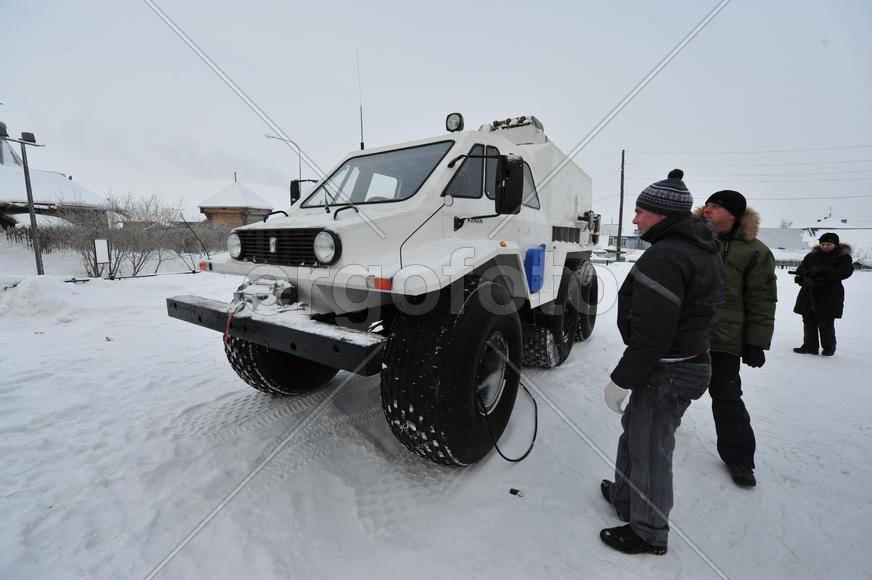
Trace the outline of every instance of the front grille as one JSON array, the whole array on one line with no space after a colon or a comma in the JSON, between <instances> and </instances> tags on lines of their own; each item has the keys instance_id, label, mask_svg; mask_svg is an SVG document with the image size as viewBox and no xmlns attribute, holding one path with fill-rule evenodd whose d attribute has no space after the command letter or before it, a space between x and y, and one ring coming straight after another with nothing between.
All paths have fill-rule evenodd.
<instances>
[{"instance_id":1,"label":"front grille","mask_svg":"<svg viewBox=\"0 0 872 580\"><path fill-rule=\"evenodd\" d=\"M275 265L298 266L315 266L320 265L314 255L313 242L315 237L321 230L314 227L304 229L246 230L237 230L242 243L242 252L238 260ZM276 250L271 252L271 246ZM275 242L271 243L274 238Z\"/></svg>"}]
</instances>

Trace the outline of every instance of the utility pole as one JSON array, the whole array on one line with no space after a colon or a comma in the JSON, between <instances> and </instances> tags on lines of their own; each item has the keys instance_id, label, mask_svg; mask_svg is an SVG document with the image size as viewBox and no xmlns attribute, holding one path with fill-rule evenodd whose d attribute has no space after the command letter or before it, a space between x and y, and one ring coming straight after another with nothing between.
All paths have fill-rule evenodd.
<instances>
[{"instance_id":1,"label":"utility pole","mask_svg":"<svg viewBox=\"0 0 872 580\"><path fill-rule=\"evenodd\" d=\"M26 150L26 146L31 146L42 147L43 145L37 144L34 134L29 132L22 132L20 140L9 137L5 123L0 122L0 140L16 142L21 145L21 150L29 212L31 228L31 243L34 251L37 270L37 275L44 275L44 270L35 215L31 182Z\"/></svg>"},{"instance_id":2,"label":"utility pole","mask_svg":"<svg viewBox=\"0 0 872 580\"><path fill-rule=\"evenodd\" d=\"M621 242L623 218L624 192L624 179L625 157L625 150L622 149L621 156L620 183L619 219L618 225L619 226L616 244L616 261L621 261Z\"/></svg>"}]
</instances>

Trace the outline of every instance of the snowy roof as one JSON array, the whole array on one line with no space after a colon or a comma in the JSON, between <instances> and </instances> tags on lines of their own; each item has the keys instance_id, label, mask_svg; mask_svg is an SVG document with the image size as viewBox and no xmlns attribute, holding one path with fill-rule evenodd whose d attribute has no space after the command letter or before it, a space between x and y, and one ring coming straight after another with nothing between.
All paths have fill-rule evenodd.
<instances>
[{"instance_id":1,"label":"snowy roof","mask_svg":"<svg viewBox=\"0 0 872 580\"><path fill-rule=\"evenodd\" d=\"M41 214L35 214L36 223L38 228L53 227L72 227L75 225L63 218L56 216ZM6 214L6 216L16 223L15 228L30 227L30 217L29 213Z\"/></svg>"},{"instance_id":2,"label":"snowy roof","mask_svg":"<svg viewBox=\"0 0 872 580\"><path fill-rule=\"evenodd\" d=\"M272 210L273 206L239 183L235 182L199 204L199 208L218 207L231 207L265 209Z\"/></svg>"},{"instance_id":3,"label":"snowy roof","mask_svg":"<svg viewBox=\"0 0 872 580\"><path fill-rule=\"evenodd\" d=\"M0 165L15 165L22 166L22 161L20 157L5 140L0 140Z\"/></svg>"},{"instance_id":4,"label":"snowy roof","mask_svg":"<svg viewBox=\"0 0 872 580\"><path fill-rule=\"evenodd\" d=\"M795 228L760 228L757 237L774 252L776 249L804 251L807 252L809 248L808 244L803 238L803 230Z\"/></svg>"},{"instance_id":5,"label":"snowy roof","mask_svg":"<svg viewBox=\"0 0 872 580\"><path fill-rule=\"evenodd\" d=\"M835 217L826 217L816 220L810 221L803 223L794 223L792 227L834 230L847 228L851 229L860 228L872 228L872 219L868 218L852 216L837 216Z\"/></svg>"},{"instance_id":6,"label":"snowy roof","mask_svg":"<svg viewBox=\"0 0 872 580\"><path fill-rule=\"evenodd\" d=\"M34 204L60 204L70 206L105 207L107 203L106 199L101 197L68 178L63 173L34 169L30 169L30 175ZM17 165L3 164L0 168L0 203L27 203L27 195L23 168Z\"/></svg>"}]
</instances>

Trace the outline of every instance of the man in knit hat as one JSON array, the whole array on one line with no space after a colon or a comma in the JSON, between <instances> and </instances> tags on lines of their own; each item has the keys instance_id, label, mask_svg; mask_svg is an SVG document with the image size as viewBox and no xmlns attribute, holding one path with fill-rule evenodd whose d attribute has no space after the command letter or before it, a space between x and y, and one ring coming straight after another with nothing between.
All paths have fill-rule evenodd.
<instances>
[{"instance_id":1,"label":"man in knit hat","mask_svg":"<svg viewBox=\"0 0 872 580\"><path fill-rule=\"evenodd\" d=\"M774 258L769 248L756 238L760 221L759 215L747 205L745 197L737 191L724 190L711 194L701 212L712 225L722 244L722 254L725 265L725 303L717 310L717 321L711 337L712 378L709 390L717 436L717 450L736 485L748 487L756 485L754 456L756 443L748 412L741 397L740 360L752 368L762 367L765 362L764 350L769 349L774 329L774 319L777 296Z\"/></svg>"},{"instance_id":2,"label":"man in knit hat","mask_svg":"<svg viewBox=\"0 0 872 580\"><path fill-rule=\"evenodd\" d=\"M689 403L704 393L710 378L708 343L716 308L722 300L723 266L717 241L711 228L704 220L691 214L692 198L682 179L683 172L674 169L666 179L650 185L637 197L634 222L650 246L636 262L619 290L617 323L626 347L605 388L604 397L609 408L622 415L623 432L618 442L615 481L602 480L601 493L628 525L601 530L600 537L608 546L625 553L665 554L667 550L668 516L673 504L672 461L676 430ZM622 410L622 403L631 392L630 400Z\"/></svg>"}]
</instances>

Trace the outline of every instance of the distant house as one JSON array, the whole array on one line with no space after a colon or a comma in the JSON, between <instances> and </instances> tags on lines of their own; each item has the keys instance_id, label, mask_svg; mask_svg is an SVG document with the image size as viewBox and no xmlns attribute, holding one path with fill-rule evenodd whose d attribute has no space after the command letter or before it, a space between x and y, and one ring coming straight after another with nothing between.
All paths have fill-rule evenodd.
<instances>
[{"instance_id":1,"label":"distant house","mask_svg":"<svg viewBox=\"0 0 872 580\"><path fill-rule=\"evenodd\" d=\"M778 266L790 268L799 265L803 257L817 244L821 235L827 232L833 232L840 236L840 241L852 246L852 255L857 265L872 266L872 224L846 219L833 219L827 218L812 222L804 227L776 228L761 228L757 237L766 244L772 251Z\"/></svg>"},{"instance_id":2,"label":"distant house","mask_svg":"<svg viewBox=\"0 0 872 580\"><path fill-rule=\"evenodd\" d=\"M817 244L821 235L827 232L835 232L839 237L841 242L851 246L855 267L872 267L872 226L860 222L849 225L848 220L840 220L834 223L826 223L830 220L822 220L823 223L816 223L804 229L806 239L811 247Z\"/></svg>"},{"instance_id":3,"label":"distant house","mask_svg":"<svg viewBox=\"0 0 872 580\"><path fill-rule=\"evenodd\" d=\"M238 227L261 220L272 211L273 207L250 190L238 183L235 182L199 204L199 209L206 217L207 221L230 227Z\"/></svg>"},{"instance_id":4,"label":"distant house","mask_svg":"<svg viewBox=\"0 0 872 580\"><path fill-rule=\"evenodd\" d=\"M626 228L621 236L621 247L624 249L645 249L651 245L642 240L639 230L634 227L631 233L627 233ZM600 233L601 244L607 247L615 248L618 240L618 224L602 224Z\"/></svg>"},{"instance_id":5,"label":"distant house","mask_svg":"<svg viewBox=\"0 0 872 580\"><path fill-rule=\"evenodd\" d=\"M92 192L61 173L29 168L35 214L61 217L72 222L89 217L96 213L105 213L107 206L107 200ZM9 228L21 224L29 228L29 213L24 173L21 157L4 141L0 141L0 227Z\"/></svg>"},{"instance_id":6,"label":"distant house","mask_svg":"<svg viewBox=\"0 0 872 580\"><path fill-rule=\"evenodd\" d=\"M793 268L800 265L802 258L811 250L804 234L805 230L798 228L760 228L756 237L769 247L773 254L777 268Z\"/></svg>"}]
</instances>

